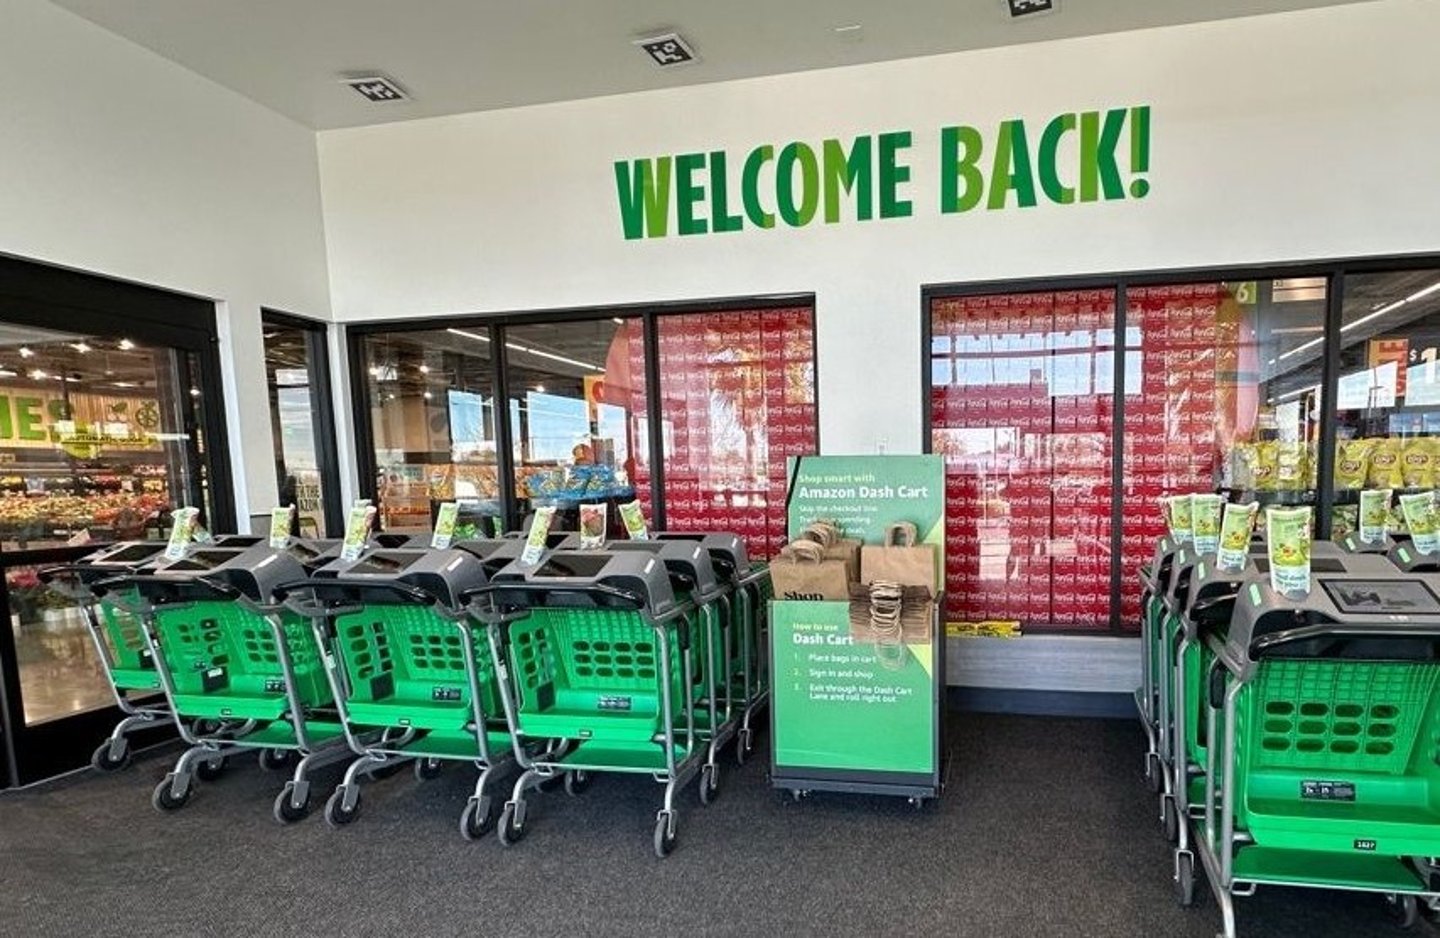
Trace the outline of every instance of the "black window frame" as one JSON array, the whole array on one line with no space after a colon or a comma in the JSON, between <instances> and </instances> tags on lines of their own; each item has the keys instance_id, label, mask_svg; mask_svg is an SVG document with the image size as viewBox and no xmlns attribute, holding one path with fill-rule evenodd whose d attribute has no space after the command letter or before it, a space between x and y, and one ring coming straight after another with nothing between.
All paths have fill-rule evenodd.
<instances>
[{"instance_id":1,"label":"black window frame","mask_svg":"<svg viewBox=\"0 0 1440 938\"><path fill-rule=\"evenodd\" d=\"M317 463L322 482L322 509L325 522L323 535L331 538L343 536L345 517L341 487L341 475L329 343L329 323L264 307L261 312L262 329L267 326L303 330L305 337L309 382L311 413Z\"/></svg>"},{"instance_id":2,"label":"black window frame","mask_svg":"<svg viewBox=\"0 0 1440 938\"><path fill-rule=\"evenodd\" d=\"M498 313L398 318L344 325L355 435L356 460L360 497L377 498L377 468L371 413L372 405L361 338L379 334L453 328L485 333L489 337L492 385L496 401L509 401L505 329L516 326L631 318L642 319L646 372L646 406L652 515L651 524L660 531L666 528L663 435L661 412L658 321L661 317L755 311L809 306L813 326L818 329L816 296L812 291L654 303L638 303ZM507 529L517 529L521 522L514 491L513 441L508 412L502 414L497 406L496 441L501 510ZM811 348L815 399L814 413L816 450L820 452L820 384L817 337Z\"/></svg>"},{"instance_id":3,"label":"black window frame","mask_svg":"<svg viewBox=\"0 0 1440 938\"><path fill-rule=\"evenodd\" d=\"M949 282L922 285L920 293L922 453L931 453L934 428L932 406L932 302L938 299L985 296L997 294L1098 290L1114 291L1116 349L1114 369L1112 470L1110 604L1109 625L1098 628L1043 627L1036 634L1134 637L1138 632L1122 623L1120 595L1127 577L1133 578L1137 572L1124 570L1122 550L1126 364L1129 352L1122 338L1126 334L1128 292L1130 288L1207 283L1324 277L1327 291L1324 326L1325 353L1322 363L1320 437L1317 452L1315 538L1329 539L1335 496L1333 484L1336 418L1345 276L1440 268L1440 253L1415 253L1389 256L1369 256L1245 265L1188 267L1049 277Z\"/></svg>"}]
</instances>

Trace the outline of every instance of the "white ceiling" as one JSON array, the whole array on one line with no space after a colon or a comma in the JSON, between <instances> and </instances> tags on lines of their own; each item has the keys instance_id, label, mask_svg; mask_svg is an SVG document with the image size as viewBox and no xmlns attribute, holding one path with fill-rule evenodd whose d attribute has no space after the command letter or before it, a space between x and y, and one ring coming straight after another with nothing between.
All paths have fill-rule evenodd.
<instances>
[{"instance_id":1,"label":"white ceiling","mask_svg":"<svg viewBox=\"0 0 1440 938\"><path fill-rule=\"evenodd\" d=\"M1363 0L1057 0L1057 12L1012 21L1002 0L477 0L51 0L57 4L312 128L322 129L378 123L1109 32L1332 5ZM670 70L657 69L631 41L671 29L681 32L702 59L699 63ZM390 75L414 97L407 103L370 104L336 80L342 74L377 71ZM837 35L835 28L859 24L862 29Z\"/></svg>"}]
</instances>

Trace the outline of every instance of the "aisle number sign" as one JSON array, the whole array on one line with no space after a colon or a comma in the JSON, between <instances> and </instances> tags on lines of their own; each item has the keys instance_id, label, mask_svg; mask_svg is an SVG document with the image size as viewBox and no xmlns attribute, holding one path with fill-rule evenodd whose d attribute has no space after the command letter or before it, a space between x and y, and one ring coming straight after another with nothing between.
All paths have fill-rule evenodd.
<instances>
[{"instance_id":1,"label":"aisle number sign","mask_svg":"<svg viewBox=\"0 0 1440 938\"><path fill-rule=\"evenodd\" d=\"M944 215L1034 207L1042 203L1065 205L1144 198L1150 193L1151 108L1145 105L1097 111L1064 113L1043 121L1005 120L987 128L962 124L943 127L925 140L910 129L819 140L760 144L743 153L719 149L618 160L613 165L621 228L626 240L725 233L751 228L766 229L909 217L918 211L912 176L912 159L917 146L933 146L938 157L937 199L919 209Z\"/></svg>"}]
</instances>

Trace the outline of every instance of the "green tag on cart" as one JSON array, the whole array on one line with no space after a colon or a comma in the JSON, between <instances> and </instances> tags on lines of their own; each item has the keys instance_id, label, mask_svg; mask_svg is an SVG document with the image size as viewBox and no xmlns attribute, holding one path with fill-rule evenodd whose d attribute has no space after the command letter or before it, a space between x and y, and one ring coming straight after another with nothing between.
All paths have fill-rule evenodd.
<instances>
[{"instance_id":1,"label":"green tag on cart","mask_svg":"<svg viewBox=\"0 0 1440 938\"><path fill-rule=\"evenodd\" d=\"M341 554L341 559L349 561L357 560L363 551L376 511L367 498L355 502L348 513L344 539Z\"/></svg>"},{"instance_id":2,"label":"green tag on cart","mask_svg":"<svg viewBox=\"0 0 1440 938\"><path fill-rule=\"evenodd\" d=\"M195 532L198 522L199 509L191 507L184 507L173 512L172 517L173 524L165 552L165 558L172 560L176 560L182 557Z\"/></svg>"},{"instance_id":3,"label":"green tag on cart","mask_svg":"<svg viewBox=\"0 0 1440 938\"><path fill-rule=\"evenodd\" d=\"M453 540L458 517L458 503L453 501L441 503L438 509L434 530L431 541L431 547L437 549L449 548Z\"/></svg>"},{"instance_id":4,"label":"green tag on cart","mask_svg":"<svg viewBox=\"0 0 1440 938\"><path fill-rule=\"evenodd\" d=\"M285 547L288 540L295 509L293 506L283 506L272 509L269 533L269 547L276 549L280 549Z\"/></svg>"}]
</instances>

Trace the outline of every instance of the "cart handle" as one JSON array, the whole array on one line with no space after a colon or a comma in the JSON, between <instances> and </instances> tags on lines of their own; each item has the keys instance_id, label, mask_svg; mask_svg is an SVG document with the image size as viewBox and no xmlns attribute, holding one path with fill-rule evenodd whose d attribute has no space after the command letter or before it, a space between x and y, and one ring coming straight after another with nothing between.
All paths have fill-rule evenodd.
<instances>
[{"instance_id":1,"label":"cart handle","mask_svg":"<svg viewBox=\"0 0 1440 938\"><path fill-rule=\"evenodd\" d=\"M437 604L437 598L425 591L411 585L392 581L372 581L343 578L310 578L284 583L274 588L273 595L276 603L284 604L293 592L304 590L339 592L344 599L359 602L361 591L381 591L393 594L407 604L430 606Z\"/></svg>"},{"instance_id":2,"label":"cart handle","mask_svg":"<svg viewBox=\"0 0 1440 938\"><path fill-rule=\"evenodd\" d=\"M610 605L618 605L639 611L646 607L645 598L635 592L604 584L593 584L582 586L564 586L518 582L503 582L473 588L462 593L460 599L461 605L470 605L482 596L503 592L523 593L544 596L560 594L590 595L608 600Z\"/></svg>"},{"instance_id":3,"label":"cart handle","mask_svg":"<svg viewBox=\"0 0 1440 938\"><path fill-rule=\"evenodd\" d=\"M1226 619L1233 613L1234 603L1238 597L1238 593L1225 593L1196 603L1189 609L1189 618L1197 623L1214 624L1220 621L1220 617L1208 617L1209 612L1226 606Z\"/></svg>"},{"instance_id":4,"label":"cart handle","mask_svg":"<svg viewBox=\"0 0 1440 938\"><path fill-rule=\"evenodd\" d=\"M232 585L200 576L189 578L178 578L149 574L122 574L97 581L92 588L97 594L119 590L132 586L155 586L166 587L162 594L179 599L184 594L187 588L202 587L208 598L237 599L243 595L241 591Z\"/></svg>"}]
</instances>

